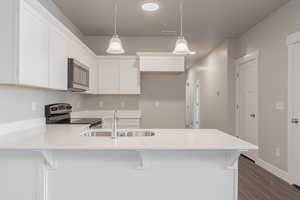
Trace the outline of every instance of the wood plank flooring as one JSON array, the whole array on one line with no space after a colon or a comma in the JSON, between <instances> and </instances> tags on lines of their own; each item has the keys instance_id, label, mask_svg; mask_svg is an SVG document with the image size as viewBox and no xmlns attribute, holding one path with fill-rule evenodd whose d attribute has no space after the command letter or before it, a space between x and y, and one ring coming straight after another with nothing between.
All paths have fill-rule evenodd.
<instances>
[{"instance_id":1,"label":"wood plank flooring","mask_svg":"<svg viewBox=\"0 0 300 200\"><path fill-rule=\"evenodd\" d=\"M300 189L290 185L284 181L275 176L244 157L241 157L239 161L239 200L300 200Z\"/></svg>"}]
</instances>

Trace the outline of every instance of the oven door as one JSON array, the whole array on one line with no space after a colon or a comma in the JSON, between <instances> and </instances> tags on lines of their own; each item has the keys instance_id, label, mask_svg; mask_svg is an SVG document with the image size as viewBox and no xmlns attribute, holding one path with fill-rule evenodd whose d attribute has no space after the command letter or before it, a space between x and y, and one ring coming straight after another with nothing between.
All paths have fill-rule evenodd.
<instances>
[{"instance_id":1,"label":"oven door","mask_svg":"<svg viewBox=\"0 0 300 200\"><path fill-rule=\"evenodd\" d=\"M76 60L71 58L69 58L68 61L68 90L77 92L81 92L89 90L89 68L84 65Z\"/></svg>"}]
</instances>

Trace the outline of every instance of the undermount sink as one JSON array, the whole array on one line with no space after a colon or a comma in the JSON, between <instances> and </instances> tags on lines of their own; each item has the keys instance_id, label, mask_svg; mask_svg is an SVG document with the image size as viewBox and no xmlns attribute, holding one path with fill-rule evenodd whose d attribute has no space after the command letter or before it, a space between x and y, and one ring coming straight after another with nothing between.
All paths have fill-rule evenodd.
<instances>
[{"instance_id":1,"label":"undermount sink","mask_svg":"<svg viewBox=\"0 0 300 200\"><path fill-rule=\"evenodd\" d=\"M117 134L118 137L148 137L155 136L155 133L150 131L118 131ZM112 137L112 132L108 132L94 131L88 131L80 134L81 136L90 137Z\"/></svg>"}]
</instances>

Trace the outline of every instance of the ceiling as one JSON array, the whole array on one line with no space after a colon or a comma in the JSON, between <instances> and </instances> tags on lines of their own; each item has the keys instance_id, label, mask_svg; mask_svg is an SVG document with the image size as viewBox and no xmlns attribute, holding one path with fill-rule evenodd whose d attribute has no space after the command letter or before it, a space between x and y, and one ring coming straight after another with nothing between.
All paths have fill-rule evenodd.
<instances>
[{"instance_id":1,"label":"ceiling","mask_svg":"<svg viewBox=\"0 0 300 200\"><path fill-rule=\"evenodd\" d=\"M184 0L184 34L195 50L200 54L205 54L226 38L239 36L257 23L273 11L281 6L289 0ZM118 18L118 34L121 36L174 36L179 29L179 0L159 0L161 9L154 13L146 13L140 9L141 0L118 0L119 11ZM56 4L64 13L80 30L85 35L91 36L100 35L111 35L113 32L113 8L114 0L53 0Z\"/></svg>"}]
</instances>

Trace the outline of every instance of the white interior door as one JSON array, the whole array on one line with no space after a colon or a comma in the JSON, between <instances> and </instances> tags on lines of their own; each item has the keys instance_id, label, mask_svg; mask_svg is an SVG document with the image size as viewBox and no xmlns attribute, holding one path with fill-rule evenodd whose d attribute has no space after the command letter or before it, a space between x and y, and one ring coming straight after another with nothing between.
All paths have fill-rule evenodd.
<instances>
[{"instance_id":1,"label":"white interior door","mask_svg":"<svg viewBox=\"0 0 300 200\"><path fill-rule=\"evenodd\" d=\"M258 108L257 110L258 104L258 86L257 88L258 83L257 64L257 56L249 56L241 58L237 62L237 75L238 73L237 80L237 133L240 138L244 140L253 144L258 145ZM256 160L258 155L257 156L257 151L250 151L245 153L245 155L254 160Z\"/></svg>"},{"instance_id":2,"label":"white interior door","mask_svg":"<svg viewBox=\"0 0 300 200\"><path fill-rule=\"evenodd\" d=\"M291 47L290 56L290 78L293 80L290 80L290 116L290 120L289 149L289 167L291 182L300 186L300 175L299 171L300 167L300 126L299 122L300 118L300 86L299 88L300 82L300 43L297 43Z\"/></svg>"}]
</instances>

